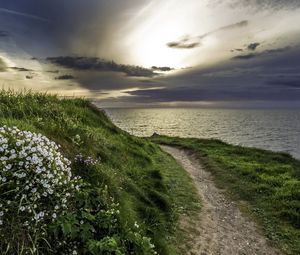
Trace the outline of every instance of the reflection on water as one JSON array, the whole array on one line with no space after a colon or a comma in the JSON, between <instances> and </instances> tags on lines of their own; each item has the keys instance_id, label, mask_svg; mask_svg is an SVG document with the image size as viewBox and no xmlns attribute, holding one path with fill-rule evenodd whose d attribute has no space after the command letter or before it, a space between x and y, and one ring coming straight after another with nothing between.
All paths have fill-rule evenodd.
<instances>
[{"instance_id":1,"label":"reflection on water","mask_svg":"<svg viewBox=\"0 0 300 255\"><path fill-rule=\"evenodd\" d=\"M229 143L266 149L277 151L285 151L300 159L300 110L249 110L187 109L106 109L107 113L116 125L130 133L139 136L151 136L154 132L165 135L185 137L210 138L217 138Z\"/></svg>"}]
</instances>

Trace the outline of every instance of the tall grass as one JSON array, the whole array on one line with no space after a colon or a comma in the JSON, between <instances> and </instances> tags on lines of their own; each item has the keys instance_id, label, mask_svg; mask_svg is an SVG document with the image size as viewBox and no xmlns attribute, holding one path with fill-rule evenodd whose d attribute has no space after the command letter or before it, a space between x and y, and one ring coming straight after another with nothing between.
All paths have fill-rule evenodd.
<instances>
[{"instance_id":1,"label":"tall grass","mask_svg":"<svg viewBox=\"0 0 300 255\"><path fill-rule=\"evenodd\" d=\"M76 201L75 206L81 205L76 214L62 219L59 224L48 225L57 230L58 240L63 235L79 238L82 250L91 249L97 254L102 254L99 249L115 242L118 247L125 253L130 251L136 254L146 254L146 248L141 248L143 244L143 236L150 237L158 254L176 254L178 244L175 235L178 217L182 213L191 213L199 209L199 202L194 188L189 177L181 167L169 156L161 151L159 147L146 139L134 137L116 127L107 117L104 112L100 111L84 99L68 99L50 95L27 92L20 93L0 91L0 125L16 126L20 129L43 134L61 146L62 154L72 161L72 170L74 174L81 176L86 187ZM91 221L86 224L88 228L97 228L96 233L105 233L115 240L107 239L99 234L93 234L87 241L81 234L83 230L76 225L87 211ZM78 154L95 159L100 159L94 166L83 166L74 160ZM110 205L115 210L119 210L119 214L105 221L91 220L93 217L104 217L101 209L110 210ZM139 225L140 240L132 239L131 230L135 228L135 224ZM112 225L112 229L104 227L112 220L118 222L117 226ZM116 209L114 204L119 204ZM101 208L96 206L102 204Z\"/></svg>"}]
</instances>

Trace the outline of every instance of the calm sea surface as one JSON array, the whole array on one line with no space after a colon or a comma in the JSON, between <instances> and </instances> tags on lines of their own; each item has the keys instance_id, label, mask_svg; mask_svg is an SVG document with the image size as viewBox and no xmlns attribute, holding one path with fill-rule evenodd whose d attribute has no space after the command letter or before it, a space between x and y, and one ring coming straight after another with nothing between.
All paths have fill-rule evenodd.
<instances>
[{"instance_id":1,"label":"calm sea surface","mask_svg":"<svg viewBox=\"0 0 300 255\"><path fill-rule=\"evenodd\" d=\"M154 132L165 135L185 137L210 138L217 138L229 143L234 144L260 148L276 151L281 151L288 152L300 160L300 110L240 110L196 109L107 109L106 111L109 116L116 125L130 133L139 136L151 136Z\"/></svg>"}]
</instances>

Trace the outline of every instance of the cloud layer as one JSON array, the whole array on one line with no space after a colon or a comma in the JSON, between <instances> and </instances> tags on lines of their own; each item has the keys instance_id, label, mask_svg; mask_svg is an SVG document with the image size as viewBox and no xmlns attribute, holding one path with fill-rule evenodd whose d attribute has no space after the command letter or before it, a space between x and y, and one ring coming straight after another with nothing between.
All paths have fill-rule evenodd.
<instances>
[{"instance_id":1,"label":"cloud layer","mask_svg":"<svg viewBox=\"0 0 300 255\"><path fill-rule=\"evenodd\" d=\"M101 98L108 103L152 103L218 101L295 101L300 100L299 90L300 54L300 0L189 0L188 3L178 0L110 0L42 0L2 0L0 4L0 64L1 78L8 82L14 80L8 75L15 75L22 84L29 85L28 79L39 88L52 86L59 90L59 81L68 93L84 93L89 97ZM47 57L51 57L51 62L61 67L49 65L42 60ZM65 68L72 69L69 73ZM73 56L63 58L58 56ZM22 68L28 69L21 72Z\"/></svg>"},{"instance_id":2,"label":"cloud layer","mask_svg":"<svg viewBox=\"0 0 300 255\"><path fill-rule=\"evenodd\" d=\"M119 72L124 73L129 76L138 77L152 77L157 74L151 69L147 69L142 67L136 66L125 65L119 64L113 61L109 61L102 59L97 58L81 57L73 57L67 56L65 57L50 57L46 59L51 62L64 67L70 68L76 70L86 70L93 71L91 70L102 72ZM158 70L160 68L153 68ZM162 68L165 69L167 68Z\"/></svg>"}]
</instances>

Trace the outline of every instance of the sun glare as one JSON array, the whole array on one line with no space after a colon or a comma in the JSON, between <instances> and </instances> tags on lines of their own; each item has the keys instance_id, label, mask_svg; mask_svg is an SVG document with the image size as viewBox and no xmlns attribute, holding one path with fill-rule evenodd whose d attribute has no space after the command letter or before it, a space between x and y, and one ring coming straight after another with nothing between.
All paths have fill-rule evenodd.
<instances>
[{"instance_id":1,"label":"sun glare","mask_svg":"<svg viewBox=\"0 0 300 255\"><path fill-rule=\"evenodd\" d=\"M184 3L176 1L166 1L162 3L158 2L150 6L145 10L143 10L143 15L138 15L128 22L128 26L123 30L123 34L125 34L124 42L129 50L126 56L136 64L148 67L155 65L158 66L169 66L175 68L182 68L188 66L188 61L186 61L189 57L194 54L197 49L181 50L175 50L167 46L168 43L181 38L182 36L195 35L207 31L207 26L210 23L208 18L206 23L200 27L194 23L191 23L191 19L187 16L206 16L206 8L194 8L196 4L199 7L203 3L195 3L195 2L188 7L189 11L185 12L182 12L183 3L185 6L185 11L186 11L186 6ZM194 11L197 9L197 13Z\"/></svg>"}]
</instances>

